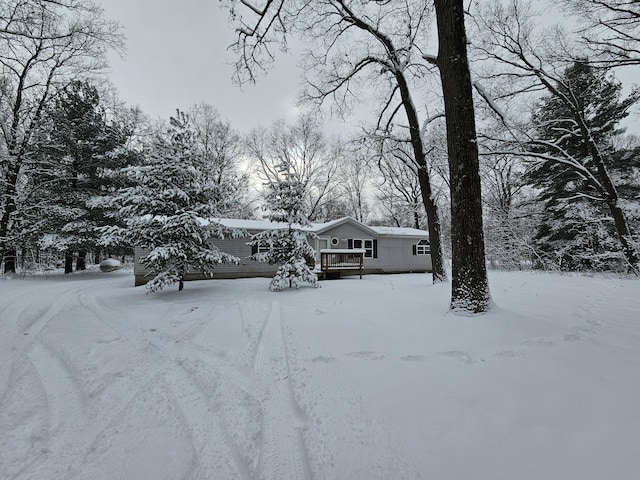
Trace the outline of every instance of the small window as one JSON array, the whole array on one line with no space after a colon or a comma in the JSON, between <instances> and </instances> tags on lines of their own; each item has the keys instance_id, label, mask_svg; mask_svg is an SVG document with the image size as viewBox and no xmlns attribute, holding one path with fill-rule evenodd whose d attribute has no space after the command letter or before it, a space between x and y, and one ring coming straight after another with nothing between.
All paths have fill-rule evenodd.
<instances>
[{"instance_id":1,"label":"small window","mask_svg":"<svg viewBox=\"0 0 640 480\"><path fill-rule=\"evenodd\" d=\"M251 254L253 255L265 253L268 253L271 249L269 245L265 243L261 242L262 243L251 245Z\"/></svg>"},{"instance_id":2,"label":"small window","mask_svg":"<svg viewBox=\"0 0 640 480\"><path fill-rule=\"evenodd\" d=\"M348 241L349 245L349 248L356 249L364 249L365 251L364 258L377 258L377 241L373 239L352 239Z\"/></svg>"},{"instance_id":3,"label":"small window","mask_svg":"<svg viewBox=\"0 0 640 480\"><path fill-rule=\"evenodd\" d=\"M363 241L364 245L365 253L365 257L368 258L372 258L374 257L373 252L373 240L369 239Z\"/></svg>"},{"instance_id":4,"label":"small window","mask_svg":"<svg viewBox=\"0 0 640 480\"><path fill-rule=\"evenodd\" d=\"M430 255L431 251L430 250L430 245L428 240L424 239L419 241L417 245L414 246L415 255Z\"/></svg>"}]
</instances>

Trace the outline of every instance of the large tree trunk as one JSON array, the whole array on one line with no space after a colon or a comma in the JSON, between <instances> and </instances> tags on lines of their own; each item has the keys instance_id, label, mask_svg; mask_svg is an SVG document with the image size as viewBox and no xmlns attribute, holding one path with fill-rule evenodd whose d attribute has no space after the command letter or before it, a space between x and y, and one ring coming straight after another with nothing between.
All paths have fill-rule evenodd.
<instances>
[{"instance_id":1,"label":"large tree trunk","mask_svg":"<svg viewBox=\"0 0 640 480\"><path fill-rule=\"evenodd\" d=\"M439 48L436 62L440 72L445 108L451 195L452 278L451 310L478 313L489 310L491 302L485 259L479 162L471 79L468 64L463 0L434 0L436 12Z\"/></svg>"},{"instance_id":2,"label":"large tree trunk","mask_svg":"<svg viewBox=\"0 0 640 480\"><path fill-rule=\"evenodd\" d=\"M624 255L627 262L629 271L638 274L638 262L639 264L638 252L634 246L632 238L632 233L627 220L626 216L619 203L619 198L616 187L606 167L606 163L585 122L581 115L576 114L575 117L581 130L582 136L588 146L590 154L597 171L599 181L602 186L601 193L611 213L619 240L622 246Z\"/></svg>"},{"instance_id":3,"label":"large tree trunk","mask_svg":"<svg viewBox=\"0 0 640 480\"><path fill-rule=\"evenodd\" d=\"M418 167L418 178L423 202L427 216L431 252L433 283L446 281L447 277L442 249L441 234L441 226L438 208L433 196L426 160L424 145L421 133L421 127L407 82L402 71L398 71L395 75L409 126L409 130L414 157Z\"/></svg>"},{"instance_id":4,"label":"large tree trunk","mask_svg":"<svg viewBox=\"0 0 640 480\"><path fill-rule=\"evenodd\" d=\"M619 240L623 248L623 252L627 263L629 272L632 272L638 275L638 264L639 262L638 253L634 247L631 232L629 228L625 214L620 206L617 198L614 199L607 202L612 215Z\"/></svg>"},{"instance_id":5,"label":"large tree trunk","mask_svg":"<svg viewBox=\"0 0 640 480\"><path fill-rule=\"evenodd\" d=\"M423 203L426 211L427 217L432 266L433 283L443 282L447 280L447 276L442 245L442 237L439 210L432 196L430 180L426 171L421 167L418 172L418 177L421 188Z\"/></svg>"},{"instance_id":6,"label":"large tree trunk","mask_svg":"<svg viewBox=\"0 0 640 480\"><path fill-rule=\"evenodd\" d=\"M16 273L16 265L17 251L14 247L14 249L9 249L3 252L4 264L4 273Z\"/></svg>"},{"instance_id":7,"label":"large tree trunk","mask_svg":"<svg viewBox=\"0 0 640 480\"><path fill-rule=\"evenodd\" d=\"M76 263L76 269L77 271L86 270L86 259L87 251L85 250L80 250L78 256Z\"/></svg>"},{"instance_id":8,"label":"large tree trunk","mask_svg":"<svg viewBox=\"0 0 640 480\"><path fill-rule=\"evenodd\" d=\"M8 246L6 242L10 232L11 218L16 210L16 199L17 185L20 168L20 163L17 158L9 168L5 181L5 191L2 198L3 206L3 214L0 218L0 253L2 253L4 258L4 273L15 273L16 269L16 261L17 253L16 249Z\"/></svg>"},{"instance_id":9,"label":"large tree trunk","mask_svg":"<svg viewBox=\"0 0 640 480\"><path fill-rule=\"evenodd\" d=\"M74 272L73 271L73 251L68 249L65 253L65 269L64 273L66 274Z\"/></svg>"}]
</instances>

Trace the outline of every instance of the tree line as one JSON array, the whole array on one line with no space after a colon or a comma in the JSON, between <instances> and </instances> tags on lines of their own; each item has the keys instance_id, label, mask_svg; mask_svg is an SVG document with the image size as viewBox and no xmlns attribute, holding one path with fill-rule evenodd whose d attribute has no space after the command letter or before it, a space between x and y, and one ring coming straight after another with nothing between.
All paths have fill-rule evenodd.
<instances>
[{"instance_id":1,"label":"tree line","mask_svg":"<svg viewBox=\"0 0 640 480\"><path fill-rule=\"evenodd\" d=\"M88 259L127 252L147 235L158 238L172 230L187 235L201 217L261 218L268 197L283 180L283 164L303 201L300 210L309 221L322 221L348 215L364 222L428 229L436 282L448 279L445 258L452 258L452 308L472 312L487 311L491 302L485 267L638 271L638 222L640 214L640 142L620 126L637 107L640 91L615 77L640 65L640 6L626 1L563 0L554 4L561 22L551 26L530 2L519 0L480 2L407 2L328 0L283 0L224 2L236 31L236 82L256 81L275 60L274 45L286 46L293 37L307 47L302 59L305 84L300 101L313 111L290 123L281 120L241 135L211 105L197 104L165 121L152 121L140 110L123 104L104 80L105 52L125 48L119 24L104 19L101 9L92 0L8 0L0 8L0 245L3 273L11 272L42 251L61 252L67 272L84 267ZM373 116L350 138L327 138L315 110L326 105L348 117L355 104L369 104ZM170 230L147 219L165 217L173 211L187 212ZM220 254L200 246L189 255L221 260Z\"/></svg>"},{"instance_id":2,"label":"tree line","mask_svg":"<svg viewBox=\"0 0 640 480\"><path fill-rule=\"evenodd\" d=\"M452 265L451 308L469 312L487 311L491 304L484 261L488 259L501 267L533 263L540 268L619 268L638 273L637 207L637 196L630 193L637 177L637 151L614 151L622 132L618 127L638 99L635 91L624 98L615 71L639 66L640 4L623 0L563 0L555 3L513 0L477 2L449 1L408 2L329 0L226 0L227 7L236 30L236 82L253 82L275 62L277 52L296 37L307 45L303 66L307 85L301 99L348 114L355 102L371 101L379 109L367 132L384 153L390 151L413 170L418 182L429 225L435 282L447 278L442 266L442 219L447 217ZM427 162L428 154L439 151L441 143L428 136L443 117L447 162ZM438 199L434 183L444 183L444 195ZM630 195L621 198L619 184L625 182ZM540 14L547 13L560 20L552 24ZM615 158L625 158L624 176ZM484 222L500 228L488 228L485 249ZM596 94L596 103L583 97ZM555 210L558 214L552 222L548 216Z\"/></svg>"}]
</instances>

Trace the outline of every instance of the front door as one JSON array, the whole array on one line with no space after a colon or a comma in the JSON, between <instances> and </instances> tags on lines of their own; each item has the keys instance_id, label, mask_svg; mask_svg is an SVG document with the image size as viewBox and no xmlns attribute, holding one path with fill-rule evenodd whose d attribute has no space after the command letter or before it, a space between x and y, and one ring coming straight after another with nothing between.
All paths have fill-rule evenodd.
<instances>
[{"instance_id":1,"label":"front door","mask_svg":"<svg viewBox=\"0 0 640 480\"><path fill-rule=\"evenodd\" d=\"M316 264L319 265L320 263L320 251L324 249L328 249L330 240L329 238L317 238L316 241Z\"/></svg>"}]
</instances>

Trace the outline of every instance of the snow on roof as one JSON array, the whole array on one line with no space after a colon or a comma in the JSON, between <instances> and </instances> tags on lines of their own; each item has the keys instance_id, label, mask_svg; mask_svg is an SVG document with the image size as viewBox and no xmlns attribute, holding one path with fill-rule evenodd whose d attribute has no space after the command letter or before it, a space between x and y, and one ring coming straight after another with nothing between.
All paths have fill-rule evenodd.
<instances>
[{"instance_id":1,"label":"snow on roof","mask_svg":"<svg viewBox=\"0 0 640 480\"><path fill-rule=\"evenodd\" d=\"M227 227L232 228L250 230L274 230L283 228L287 228L287 223L273 222L266 220L237 219L220 218L219 219L215 219L215 221Z\"/></svg>"},{"instance_id":2,"label":"snow on roof","mask_svg":"<svg viewBox=\"0 0 640 480\"><path fill-rule=\"evenodd\" d=\"M214 220L217 222L227 227L249 230L269 230L284 229L288 228L288 224L283 222L273 222L268 220L238 219L221 218ZM330 224L338 223L340 221L333 221L325 223L312 223L309 227L305 227L302 229L314 232L324 230Z\"/></svg>"},{"instance_id":3,"label":"snow on roof","mask_svg":"<svg viewBox=\"0 0 640 480\"><path fill-rule=\"evenodd\" d=\"M332 254L336 253L341 254L339 253L347 254L360 253L365 254L367 250L363 249L322 249L321 248L320 253L332 253Z\"/></svg>"},{"instance_id":4,"label":"snow on roof","mask_svg":"<svg viewBox=\"0 0 640 480\"><path fill-rule=\"evenodd\" d=\"M428 238L428 231L411 228L376 226L368 226L350 217L343 217L338 219L322 223L312 223L311 226L303 229L316 233L324 232L344 223L350 222L356 224L381 236L406 236ZM264 230L270 230L283 229L288 227L287 223L279 222L272 222L268 220L238 219L220 218L215 221L227 227L232 228L263 231Z\"/></svg>"},{"instance_id":5,"label":"snow on roof","mask_svg":"<svg viewBox=\"0 0 640 480\"><path fill-rule=\"evenodd\" d=\"M368 227L373 230L380 235L389 236L413 236L427 238L429 234L428 231L412 228L398 227L374 226Z\"/></svg>"}]
</instances>

